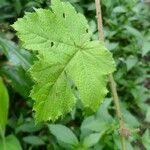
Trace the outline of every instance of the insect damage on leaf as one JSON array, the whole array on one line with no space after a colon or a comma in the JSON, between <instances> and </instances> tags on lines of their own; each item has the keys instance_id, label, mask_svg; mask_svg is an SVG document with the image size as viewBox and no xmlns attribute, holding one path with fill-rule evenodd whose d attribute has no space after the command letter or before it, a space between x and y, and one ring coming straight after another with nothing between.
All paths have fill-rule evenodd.
<instances>
[{"instance_id":1,"label":"insect damage on leaf","mask_svg":"<svg viewBox=\"0 0 150 150\"><path fill-rule=\"evenodd\" d=\"M83 15L79 13L77 13L71 4L67 2L60 2L60 0L52 0L52 4L51 9L47 10L43 9L36 9L34 13L30 13L26 14L23 18L14 23L13 27L17 32L20 39L23 43L23 47L30 50L38 52L38 59L33 66L29 70L32 77L35 83L32 90L30 95L35 101L34 108L33 108L36 112L36 120L37 122L49 120L55 121L57 119L61 116L71 111L75 107L76 101L75 97L70 87L66 78L66 74L74 83L78 89L81 101L84 107L88 107L94 111L96 111L99 106L102 102L107 92L106 86L107 82L107 75L111 73L115 70L115 65L111 53L105 48L103 44L98 41L90 41L91 33L87 21Z\"/></svg>"}]
</instances>

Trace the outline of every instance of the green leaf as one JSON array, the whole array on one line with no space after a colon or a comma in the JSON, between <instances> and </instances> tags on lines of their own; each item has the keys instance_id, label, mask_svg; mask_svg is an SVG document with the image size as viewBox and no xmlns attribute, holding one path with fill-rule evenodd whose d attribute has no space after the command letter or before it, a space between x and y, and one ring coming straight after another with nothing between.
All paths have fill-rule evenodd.
<instances>
[{"instance_id":1,"label":"green leaf","mask_svg":"<svg viewBox=\"0 0 150 150\"><path fill-rule=\"evenodd\" d=\"M99 133L93 133L89 135L86 137L85 138L83 142L83 145L87 148L91 147L98 143L98 142L103 134L103 132Z\"/></svg>"},{"instance_id":2,"label":"green leaf","mask_svg":"<svg viewBox=\"0 0 150 150\"><path fill-rule=\"evenodd\" d=\"M137 64L138 60L137 58L131 55L131 56L128 57L126 61L127 68L128 72L130 70Z\"/></svg>"},{"instance_id":3,"label":"green leaf","mask_svg":"<svg viewBox=\"0 0 150 150\"><path fill-rule=\"evenodd\" d=\"M10 81L11 81L10 83L15 90L21 95L26 98L28 97L30 93L31 87L33 84L32 80L29 77L29 76L22 67L14 67L10 65L2 65L4 66L0 67L0 75L4 76Z\"/></svg>"},{"instance_id":4,"label":"green leaf","mask_svg":"<svg viewBox=\"0 0 150 150\"><path fill-rule=\"evenodd\" d=\"M0 6L3 6L6 2L6 0L1 0L0 2Z\"/></svg>"},{"instance_id":5,"label":"green leaf","mask_svg":"<svg viewBox=\"0 0 150 150\"><path fill-rule=\"evenodd\" d=\"M112 99L107 98L100 107L97 113L97 119L101 120L100 121L100 122L104 122L108 124L108 125L112 124L112 123L114 120L112 116L110 114L108 110L112 101Z\"/></svg>"},{"instance_id":6,"label":"green leaf","mask_svg":"<svg viewBox=\"0 0 150 150\"><path fill-rule=\"evenodd\" d=\"M19 126L16 128L15 129L16 133L23 132L31 133L35 132L40 131L43 126L41 124L35 125L35 124L33 121L31 122L24 123Z\"/></svg>"},{"instance_id":7,"label":"green leaf","mask_svg":"<svg viewBox=\"0 0 150 150\"><path fill-rule=\"evenodd\" d=\"M115 13L126 13L127 11L127 9L123 6L118 6L114 8L113 11Z\"/></svg>"},{"instance_id":8,"label":"green leaf","mask_svg":"<svg viewBox=\"0 0 150 150\"><path fill-rule=\"evenodd\" d=\"M143 43L142 48L142 56L145 56L149 51L150 53L150 41L147 41Z\"/></svg>"},{"instance_id":9,"label":"green leaf","mask_svg":"<svg viewBox=\"0 0 150 150\"><path fill-rule=\"evenodd\" d=\"M74 146L77 146L78 144L78 140L77 138L72 131L68 128L62 125L57 124L55 125L50 125L48 126L51 132L57 139L58 140L61 142Z\"/></svg>"},{"instance_id":10,"label":"green leaf","mask_svg":"<svg viewBox=\"0 0 150 150\"><path fill-rule=\"evenodd\" d=\"M135 116L130 113L127 109L122 109L124 117L125 122L127 125L128 126L130 127L128 128L137 128L141 125L140 124ZM132 123L131 121L132 119Z\"/></svg>"},{"instance_id":11,"label":"green leaf","mask_svg":"<svg viewBox=\"0 0 150 150\"><path fill-rule=\"evenodd\" d=\"M150 108L148 106L145 119L146 122L150 122Z\"/></svg>"},{"instance_id":12,"label":"green leaf","mask_svg":"<svg viewBox=\"0 0 150 150\"><path fill-rule=\"evenodd\" d=\"M36 111L36 122L51 120L55 121L61 116L67 114L65 113L71 112L74 107L76 102L75 97L67 81L71 79L78 89L81 101L84 107L87 107L94 111L96 111L107 93L106 85L107 83L107 75L114 71L115 68L111 53L104 47L104 44L98 41L92 42L90 40L91 33L88 26L87 21L84 16L76 12L74 8L67 2L60 2L60 0L52 0L52 10L37 9L35 13L29 13L23 18L18 20L13 26L18 33L19 38L23 41L23 46L34 51L38 51L38 62L37 60L30 70L31 75L35 82L35 84L31 93L31 97L35 100L34 110Z\"/></svg>"},{"instance_id":13,"label":"green leaf","mask_svg":"<svg viewBox=\"0 0 150 150\"><path fill-rule=\"evenodd\" d=\"M0 150L22 150L21 146L17 138L13 135L9 135L7 138L6 136L5 143L4 145L4 141L3 143L0 139Z\"/></svg>"},{"instance_id":14,"label":"green leaf","mask_svg":"<svg viewBox=\"0 0 150 150\"><path fill-rule=\"evenodd\" d=\"M83 133L85 129L85 134L87 130L90 130L98 132L103 128L100 127L106 127L106 124L103 122L99 122L101 121L97 120L95 116L91 116L87 118L82 122L81 129L81 130Z\"/></svg>"},{"instance_id":15,"label":"green leaf","mask_svg":"<svg viewBox=\"0 0 150 150\"><path fill-rule=\"evenodd\" d=\"M81 127L81 131L84 137L86 133L87 134L88 131L99 132L107 131L110 127L110 125L112 125L114 120L113 119L111 115L110 115L108 111L108 107L110 106L111 100L112 99L106 99L100 107L98 112L97 112L96 116L94 115L86 118L82 123Z\"/></svg>"},{"instance_id":16,"label":"green leaf","mask_svg":"<svg viewBox=\"0 0 150 150\"><path fill-rule=\"evenodd\" d=\"M150 146L150 139L149 141L150 137L150 134L148 128L143 135L142 138L142 142L144 146L147 150L149 150Z\"/></svg>"},{"instance_id":17,"label":"green leaf","mask_svg":"<svg viewBox=\"0 0 150 150\"><path fill-rule=\"evenodd\" d=\"M33 13L27 13L24 18L18 20L13 26L18 32L19 39L20 38L23 42L23 47L27 48L28 49L42 51L50 50L52 43L53 42L55 46L59 44L74 46L74 44L81 45L90 38L90 34L86 34L89 27L86 20L83 15L79 14L77 14L74 8L68 3L61 3L60 0L52 0L52 11L50 10L38 9L34 10L37 12ZM74 25L74 21L78 19L75 26Z\"/></svg>"},{"instance_id":18,"label":"green leaf","mask_svg":"<svg viewBox=\"0 0 150 150\"><path fill-rule=\"evenodd\" d=\"M1 136L4 136L5 132L5 127L7 123L8 112L9 106L9 98L7 90L1 78L0 79L0 132Z\"/></svg>"},{"instance_id":19,"label":"green leaf","mask_svg":"<svg viewBox=\"0 0 150 150\"><path fill-rule=\"evenodd\" d=\"M44 145L45 143L40 137L36 136L27 136L23 138L23 141L29 144L39 146L40 145Z\"/></svg>"},{"instance_id":20,"label":"green leaf","mask_svg":"<svg viewBox=\"0 0 150 150\"><path fill-rule=\"evenodd\" d=\"M143 43L143 36L140 31L137 30L137 29L127 25L126 24L125 29L128 31L125 31L129 33L128 34L133 36L134 37L135 37L138 42L138 43L140 47Z\"/></svg>"},{"instance_id":21,"label":"green leaf","mask_svg":"<svg viewBox=\"0 0 150 150\"><path fill-rule=\"evenodd\" d=\"M111 42L107 41L104 43L106 43L106 47L111 51L111 50L115 50L119 45L119 44L115 42Z\"/></svg>"},{"instance_id":22,"label":"green leaf","mask_svg":"<svg viewBox=\"0 0 150 150\"><path fill-rule=\"evenodd\" d=\"M10 83L21 96L27 97L29 96L32 84L33 83L26 72L26 70L30 68L35 58L33 54L26 50L21 48L11 41L2 36L0 36L0 52L1 52L7 57L8 61L8 63L7 64L3 64L0 68L0 74L1 76L5 76L10 82Z\"/></svg>"},{"instance_id":23,"label":"green leaf","mask_svg":"<svg viewBox=\"0 0 150 150\"><path fill-rule=\"evenodd\" d=\"M19 48L15 43L2 37L0 37L0 46L3 48L0 48L0 51L4 53L8 59L12 64L12 65L21 66L25 69L28 70L26 69L30 68L33 63L34 58L33 55L24 49Z\"/></svg>"}]
</instances>

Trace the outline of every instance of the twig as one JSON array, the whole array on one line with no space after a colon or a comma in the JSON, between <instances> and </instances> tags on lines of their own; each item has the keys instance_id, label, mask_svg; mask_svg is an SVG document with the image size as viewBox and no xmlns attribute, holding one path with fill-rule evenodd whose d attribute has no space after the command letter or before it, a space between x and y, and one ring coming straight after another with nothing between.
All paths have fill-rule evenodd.
<instances>
[{"instance_id":1,"label":"twig","mask_svg":"<svg viewBox=\"0 0 150 150\"><path fill-rule=\"evenodd\" d=\"M117 93L116 84L115 82L112 74L110 74L109 77L110 85L113 98L116 109L116 112L119 123L120 129L121 142L122 146L122 150L127 150L126 143L126 135L124 135L124 130L126 130L124 129L129 130L124 127L124 121L122 115L121 109L120 107L119 98ZM105 38L104 37L103 27L102 16L101 7L100 0L95 0L96 9L97 19L98 27L99 39L104 42Z\"/></svg>"}]
</instances>

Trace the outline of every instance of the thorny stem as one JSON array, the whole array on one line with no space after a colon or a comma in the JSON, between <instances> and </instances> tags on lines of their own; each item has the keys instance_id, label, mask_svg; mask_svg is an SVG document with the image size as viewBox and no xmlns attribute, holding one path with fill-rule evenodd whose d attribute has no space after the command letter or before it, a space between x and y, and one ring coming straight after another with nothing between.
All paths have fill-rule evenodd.
<instances>
[{"instance_id":1,"label":"thorny stem","mask_svg":"<svg viewBox=\"0 0 150 150\"><path fill-rule=\"evenodd\" d=\"M121 109L120 107L119 98L117 93L116 84L112 74L109 75L110 86L114 102L116 108L116 112L119 123L120 129L121 142L122 146L122 150L127 150L126 143L126 138L123 132L124 132L125 127L124 126L124 121L122 115ZM105 39L104 37L103 26L102 18L101 5L100 0L95 0L96 10L97 17L98 29L99 38L103 43Z\"/></svg>"}]
</instances>

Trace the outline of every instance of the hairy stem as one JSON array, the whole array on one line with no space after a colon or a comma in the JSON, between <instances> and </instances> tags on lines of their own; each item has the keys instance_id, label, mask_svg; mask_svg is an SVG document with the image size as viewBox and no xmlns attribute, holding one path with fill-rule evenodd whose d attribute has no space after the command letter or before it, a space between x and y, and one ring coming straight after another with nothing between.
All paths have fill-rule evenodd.
<instances>
[{"instance_id":1,"label":"hairy stem","mask_svg":"<svg viewBox=\"0 0 150 150\"><path fill-rule=\"evenodd\" d=\"M110 74L109 77L110 85L113 98L116 109L116 112L119 123L120 129L121 142L122 146L122 150L127 150L126 145L126 140L124 135L123 134L123 129L125 129L124 125L124 121L122 115L121 109L120 107L119 98L117 93L116 84L112 74ZM104 42L105 38L104 39L103 25L102 18L101 5L100 0L95 0L96 10L97 17L98 29L99 39Z\"/></svg>"}]
</instances>

